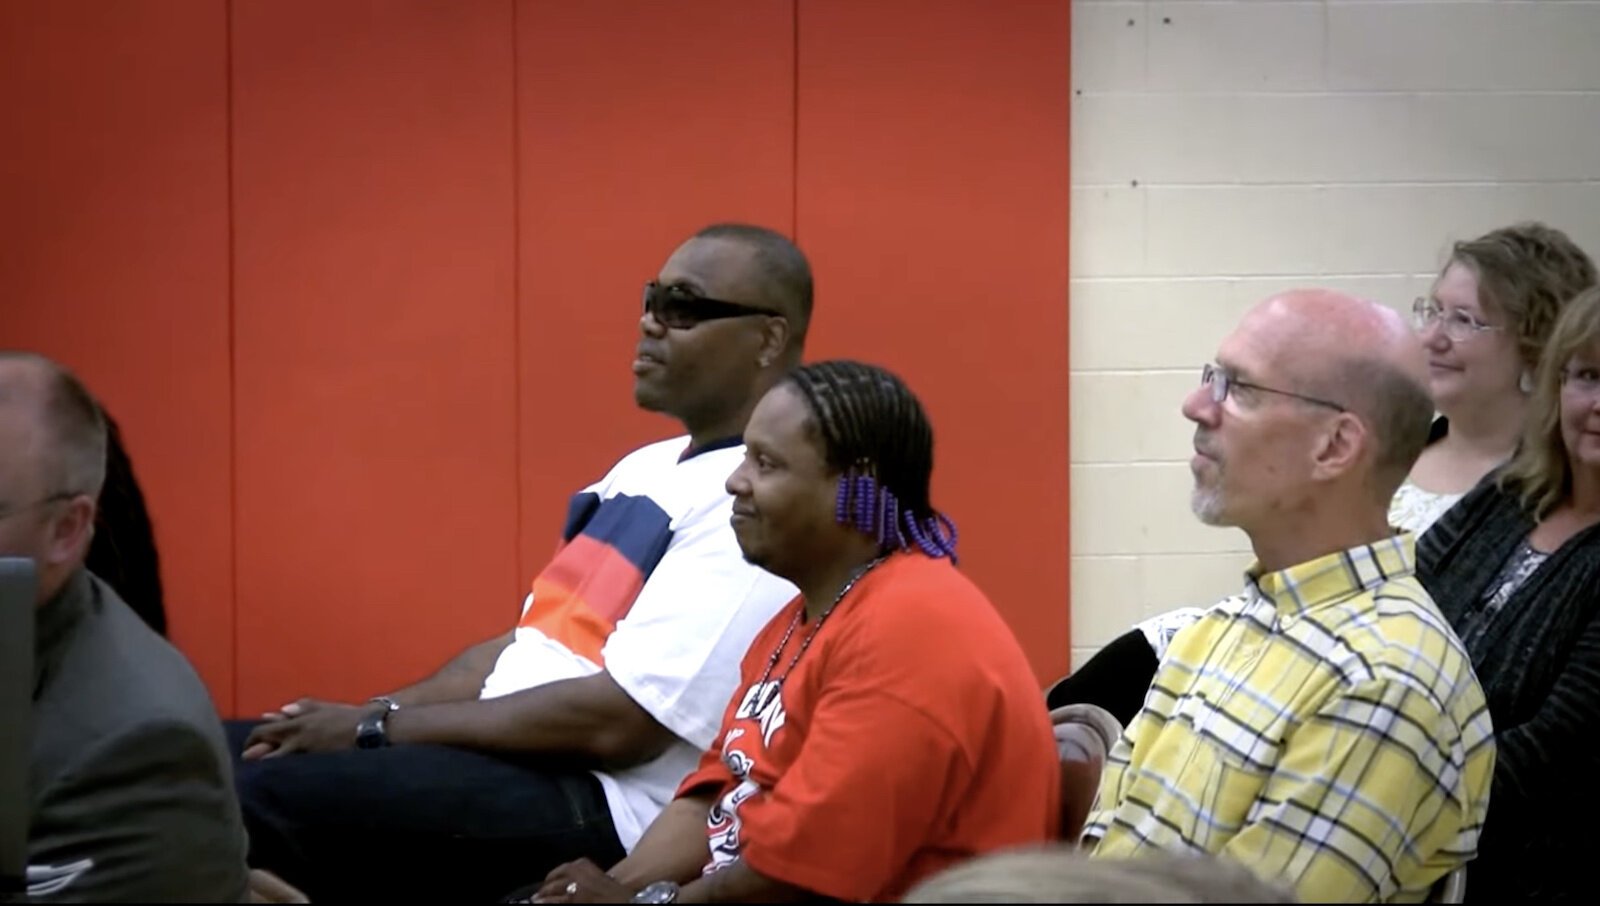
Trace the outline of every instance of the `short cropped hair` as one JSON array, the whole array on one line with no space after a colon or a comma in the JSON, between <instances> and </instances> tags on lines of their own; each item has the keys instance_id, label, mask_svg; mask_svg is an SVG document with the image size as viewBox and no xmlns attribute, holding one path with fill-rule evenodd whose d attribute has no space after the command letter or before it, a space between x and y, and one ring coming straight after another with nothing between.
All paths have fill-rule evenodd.
<instances>
[{"instance_id":1,"label":"short cropped hair","mask_svg":"<svg viewBox=\"0 0 1600 906\"><path fill-rule=\"evenodd\" d=\"M42 371L45 388L44 398L39 401L43 429L49 438L45 477L51 494L83 494L97 499L105 480L107 446L107 429L100 406L78 378L69 370L48 358L33 353L16 351L0 351L0 360L30 364ZM0 403L16 404L17 386L8 387L0 386Z\"/></svg>"},{"instance_id":2,"label":"short cropped hair","mask_svg":"<svg viewBox=\"0 0 1600 906\"><path fill-rule=\"evenodd\" d=\"M768 228L740 223L719 223L704 227L693 238L724 239L742 244L754 250L757 265L770 295L769 302L789 315L791 334L797 347L803 343L812 313L814 288L812 272L807 258L794 242L782 234Z\"/></svg>"},{"instance_id":3,"label":"short cropped hair","mask_svg":"<svg viewBox=\"0 0 1600 906\"><path fill-rule=\"evenodd\" d=\"M1332 384L1339 388L1344 404L1367 424L1373 437L1374 449L1372 487L1378 499L1387 502L1399 488L1427 445L1434 409L1430 393L1419 382L1390 363L1366 356L1357 356L1340 361L1333 369Z\"/></svg>"}]
</instances>

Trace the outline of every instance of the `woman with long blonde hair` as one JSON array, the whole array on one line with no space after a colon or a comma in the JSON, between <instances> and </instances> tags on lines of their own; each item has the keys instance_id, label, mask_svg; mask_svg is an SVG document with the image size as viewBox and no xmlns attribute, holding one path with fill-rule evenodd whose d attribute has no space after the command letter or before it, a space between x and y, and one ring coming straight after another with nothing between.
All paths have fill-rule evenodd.
<instances>
[{"instance_id":1,"label":"woman with long blonde hair","mask_svg":"<svg viewBox=\"0 0 1600 906\"><path fill-rule=\"evenodd\" d=\"M1497 759L1488 820L1477 860L1470 868L1467 895L1471 900L1560 899L1577 895L1593 883L1587 860L1600 842L1592 817L1600 807L1600 623L1600 288L1590 288L1568 304L1550 336L1533 387L1523 441L1513 460L1470 492L1423 536L1418 546L1418 575L1466 646L1486 696L1495 731Z\"/></svg>"}]
</instances>

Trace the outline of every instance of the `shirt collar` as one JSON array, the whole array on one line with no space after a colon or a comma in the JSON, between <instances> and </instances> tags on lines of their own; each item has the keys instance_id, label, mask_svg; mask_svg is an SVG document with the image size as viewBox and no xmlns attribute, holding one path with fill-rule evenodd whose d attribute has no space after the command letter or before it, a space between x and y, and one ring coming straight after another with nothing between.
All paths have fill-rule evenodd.
<instances>
[{"instance_id":1,"label":"shirt collar","mask_svg":"<svg viewBox=\"0 0 1600 906\"><path fill-rule=\"evenodd\" d=\"M1324 604L1341 601L1399 578L1412 576L1415 572L1415 538L1409 533L1398 533L1382 540L1330 554L1274 572L1262 574L1257 564L1246 573L1247 585L1273 604L1279 613L1287 616L1298 615Z\"/></svg>"},{"instance_id":2,"label":"shirt collar","mask_svg":"<svg viewBox=\"0 0 1600 906\"><path fill-rule=\"evenodd\" d=\"M711 441L699 447L688 445L680 455L678 460L679 464L683 463L702 454L718 450L741 446L743 442L741 434Z\"/></svg>"}]
</instances>

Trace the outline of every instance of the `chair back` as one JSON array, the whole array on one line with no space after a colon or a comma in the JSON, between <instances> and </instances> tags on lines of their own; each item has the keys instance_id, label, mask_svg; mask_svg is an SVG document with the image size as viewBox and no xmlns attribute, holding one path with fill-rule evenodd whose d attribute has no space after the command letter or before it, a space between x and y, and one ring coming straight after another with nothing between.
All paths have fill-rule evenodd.
<instances>
[{"instance_id":1,"label":"chair back","mask_svg":"<svg viewBox=\"0 0 1600 906\"><path fill-rule=\"evenodd\" d=\"M1457 868L1436 882L1429 895L1428 902L1441 903L1463 903L1465 896L1467 867L1464 865Z\"/></svg>"},{"instance_id":2,"label":"chair back","mask_svg":"<svg viewBox=\"0 0 1600 906\"><path fill-rule=\"evenodd\" d=\"M1061 769L1060 802L1060 835L1063 840L1075 843L1080 835L1098 791L1099 781L1107 754L1123 730L1120 723L1105 710L1093 705L1075 704L1053 709L1051 716Z\"/></svg>"}]
</instances>

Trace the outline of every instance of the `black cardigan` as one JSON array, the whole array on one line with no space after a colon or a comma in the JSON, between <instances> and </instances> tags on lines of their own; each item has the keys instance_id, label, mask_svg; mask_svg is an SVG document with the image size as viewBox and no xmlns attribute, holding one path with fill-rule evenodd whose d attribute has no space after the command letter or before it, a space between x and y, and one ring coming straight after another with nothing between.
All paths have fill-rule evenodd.
<instances>
[{"instance_id":1,"label":"black cardigan","mask_svg":"<svg viewBox=\"0 0 1600 906\"><path fill-rule=\"evenodd\" d=\"M1469 866L1467 890L1469 900L1565 898L1592 891L1596 875L1591 863L1600 839L1600 639L1600 525L1581 531L1550 556L1505 603L1493 623L1468 649L1488 702L1497 742L1497 759L1486 828L1478 861ZM1419 541L1418 576L1458 634L1466 636L1479 620L1485 593L1511 554L1535 527L1513 489L1501 490L1493 473L1445 514Z\"/></svg>"}]
</instances>

